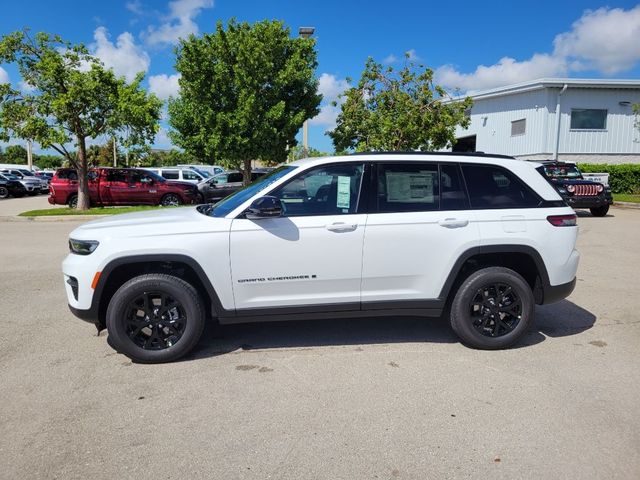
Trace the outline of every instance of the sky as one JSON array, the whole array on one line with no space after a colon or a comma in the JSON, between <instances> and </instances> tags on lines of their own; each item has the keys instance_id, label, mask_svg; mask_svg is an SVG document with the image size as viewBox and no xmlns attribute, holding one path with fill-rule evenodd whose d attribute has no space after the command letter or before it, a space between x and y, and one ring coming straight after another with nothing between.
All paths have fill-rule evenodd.
<instances>
[{"instance_id":1,"label":"sky","mask_svg":"<svg viewBox=\"0 0 640 480\"><path fill-rule=\"evenodd\" d=\"M130 80L141 70L147 74L143 85L164 100L178 93L179 76L174 69L175 58L173 50L180 37L214 31L216 21L236 20L251 22L266 19L283 20L296 35L299 26L314 26L317 43L319 88L324 97L320 114L310 121L309 145L323 151L334 151L326 131L333 129L339 108L330 104L352 83L357 82L368 57L392 66L400 65L405 52L414 60L434 70L436 81L451 91L467 92L546 77L605 78L640 78L640 3L624 1L600 2L590 0L484 1L433 2L409 0L355 2L347 0L302 1L284 0L105 0L101 1L27 0L23 2L3 2L0 18L0 36L24 28L58 34L72 43L83 43L110 68ZM20 88L25 88L14 65L0 64L0 82L9 82ZM155 147L170 148L165 119L156 138Z\"/></svg>"}]
</instances>

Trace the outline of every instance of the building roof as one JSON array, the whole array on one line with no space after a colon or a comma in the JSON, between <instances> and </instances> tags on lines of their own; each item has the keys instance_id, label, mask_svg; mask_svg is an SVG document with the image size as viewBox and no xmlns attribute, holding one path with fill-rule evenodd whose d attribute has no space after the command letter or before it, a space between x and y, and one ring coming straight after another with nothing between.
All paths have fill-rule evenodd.
<instances>
[{"instance_id":1,"label":"building roof","mask_svg":"<svg viewBox=\"0 0 640 480\"><path fill-rule=\"evenodd\" d=\"M630 79L589 79L567 78L543 78L530 81L483 90L471 91L454 99L460 99L468 96L476 100L522 93L547 88L563 88L565 84L570 88L612 89L636 89L640 90L640 80Z\"/></svg>"}]
</instances>

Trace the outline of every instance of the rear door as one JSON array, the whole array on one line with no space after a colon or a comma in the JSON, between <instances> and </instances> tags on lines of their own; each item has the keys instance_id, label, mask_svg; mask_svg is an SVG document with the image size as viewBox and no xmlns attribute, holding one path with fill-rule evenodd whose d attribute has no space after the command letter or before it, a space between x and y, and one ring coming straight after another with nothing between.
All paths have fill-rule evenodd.
<instances>
[{"instance_id":1,"label":"rear door","mask_svg":"<svg viewBox=\"0 0 640 480\"><path fill-rule=\"evenodd\" d=\"M363 309L406 308L430 308L430 301L439 298L441 290L452 267L459 255L465 250L479 244L479 231L475 216L470 210L460 170L457 165L439 164L435 162L415 161L399 162L377 163L375 170L375 193L365 232L363 255L362 296Z\"/></svg>"},{"instance_id":2,"label":"rear door","mask_svg":"<svg viewBox=\"0 0 640 480\"><path fill-rule=\"evenodd\" d=\"M127 171L122 169L107 169L103 179L100 184L100 196L104 205L125 205L129 204L130 192L129 175Z\"/></svg>"}]
</instances>

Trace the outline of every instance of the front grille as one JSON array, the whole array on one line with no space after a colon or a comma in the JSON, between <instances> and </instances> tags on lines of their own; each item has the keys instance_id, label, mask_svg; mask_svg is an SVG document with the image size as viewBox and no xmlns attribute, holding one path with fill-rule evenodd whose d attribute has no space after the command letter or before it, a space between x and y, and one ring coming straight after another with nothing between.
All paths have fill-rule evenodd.
<instances>
[{"instance_id":1,"label":"front grille","mask_svg":"<svg viewBox=\"0 0 640 480\"><path fill-rule=\"evenodd\" d=\"M575 185L575 190L574 195L579 196L594 196L598 195L597 186L598 185L596 185L577 184L579 185Z\"/></svg>"}]
</instances>

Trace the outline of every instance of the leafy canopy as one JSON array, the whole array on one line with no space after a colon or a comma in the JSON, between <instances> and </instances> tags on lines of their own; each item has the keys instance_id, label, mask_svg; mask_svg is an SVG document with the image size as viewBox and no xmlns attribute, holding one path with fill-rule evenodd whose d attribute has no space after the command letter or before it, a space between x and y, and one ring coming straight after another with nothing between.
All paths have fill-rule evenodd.
<instances>
[{"instance_id":1,"label":"leafy canopy","mask_svg":"<svg viewBox=\"0 0 640 480\"><path fill-rule=\"evenodd\" d=\"M454 132L457 125L467 127L470 121L464 112L472 106L472 101L469 97L459 101L448 101L448 95L444 88L434 83L432 70L410 62L407 55L404 66L397 72L390 66L385 68L369 57L357 86L349 89L342 95L341 111L337 119L336 129L327 133L332 138L336 151L352 150L361 151L385 151L435 150L450 146L455 140Z\"/></svg>"},{"instance_id":2,"label":"leafy canopy","mask_svg":"<svg viewBox=\"0 0 640 480\"><path fill-rule=\"evenodd\" d=\"M232 19L226 27L219 21L214 33L182 40L177 49L176 70L181 73L180 96L169 103L170 125L174 128L170 134L173 142L197 158L223 164L229 168L246 167L249 161L259 159L269 162L281 162L287 158L287 148L296 145L295 136L305 120L317 115L321 97L317 92L318 83L313 73L317 65L314 39L292 38L290 30L282 22L265 20L254 24L239 23Z\"/></svg>"}]
</instances>

